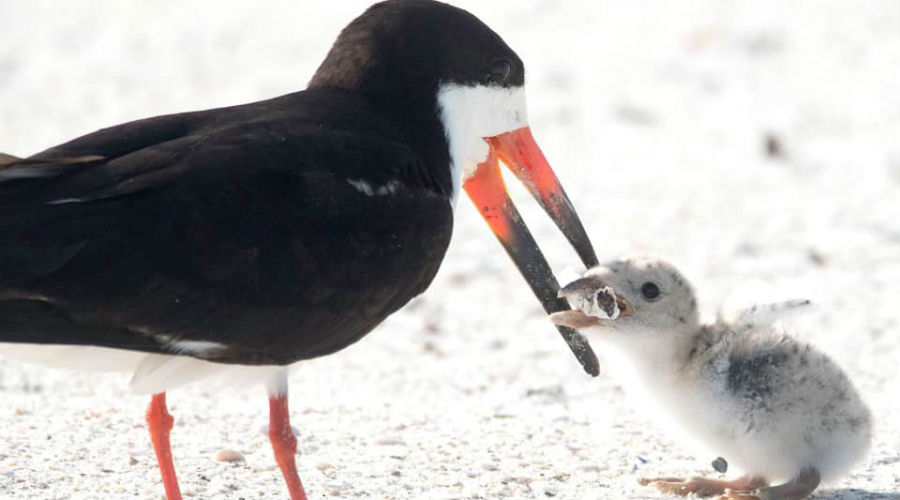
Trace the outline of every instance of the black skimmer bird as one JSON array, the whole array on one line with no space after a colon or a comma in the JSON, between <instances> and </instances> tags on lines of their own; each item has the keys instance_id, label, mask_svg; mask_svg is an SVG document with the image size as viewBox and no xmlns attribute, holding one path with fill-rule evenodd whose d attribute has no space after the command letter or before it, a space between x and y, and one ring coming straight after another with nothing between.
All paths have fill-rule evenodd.
<instances>
[{"instance_id":1,"label":"black skimmer bird","mask_svg":"<svg viewBox=\"0 0 900 500\"><path fill-rule=\"evenodd\" d=\"M152 395L147 420L168 500L181 498L168 442L173 420L166 408L166 390L226 370L260 378L266 382L270 404L270 438L292 499L306 498L294 462L296 441L290 429L285 367L300 360L326 355L350 345L428 287L439 267L450 240L456 202L462 190L468 194L549 313L567 308L552 272L508 196L499 171L500 159L515 173L555 221L588 267L598 261L573 207L531 135L526 114L523 63L495 32L465 10L428 0L392 0L371 7L342 31L305 91L244 105L156 117L105 128L23 159L3 156L0 164L0 354L62 363L88 359L93 368L133 369L132 388ZM596 374L596 357L574 329L559 329L588 372Z\"/></svg>"}]
</instances>

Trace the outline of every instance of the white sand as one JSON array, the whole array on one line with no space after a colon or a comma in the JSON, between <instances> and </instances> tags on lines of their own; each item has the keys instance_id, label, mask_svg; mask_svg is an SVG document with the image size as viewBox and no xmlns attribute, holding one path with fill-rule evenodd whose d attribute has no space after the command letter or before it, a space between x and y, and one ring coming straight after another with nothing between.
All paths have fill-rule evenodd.
<instances>
[{"instance_id":1,"label":"white sand","mask_svg":"<svg viewBox=\"0 0 900 500\"><path fill-rule=\"evenodd\" d=\"M504 37L528 63L530 119L536 136L576 204L601 257L639 249L664 255L681 264L710 309L736 286L758 281L784 294L813 297L821 306L800 323L804 337L832 354L848 371L877 416L877 434L870 460L844 481L818 491L818 499L900 499L900 51L900 5L896 1L838 2L562 2L527 0L488 2L463 2ZM453 244L438 278L427 292L359 343L338 354L296 366L291 378L292 415L301 435L301 474L312 497L437 498L663 498L635 481L638 476L712 474L711 456L695 456L648 424L607 377L587 378L543 316L526 286L468 202L461 202ZM258 8L209 0L166 3L21 1L0 1L0 152L28 154L106 125L156 114L245 102L302 89L341 26L363 9L364 2L278 2ZM162 488L142 419L147 398L130 395L124 375L82 375L0 360L0 499L161 498ZM185 496L204 499L285 497L285 490L260 427L268 421L264 391L198 386L170 393L175 458ZM578 262L558 233L518 185L513 190L547 256L559 270ZM784 158L766 159L763 146L767 132L783 140ZM245 453L246 463L216 463L213 455L226 446Z\"/></svg>"}]
</instances>

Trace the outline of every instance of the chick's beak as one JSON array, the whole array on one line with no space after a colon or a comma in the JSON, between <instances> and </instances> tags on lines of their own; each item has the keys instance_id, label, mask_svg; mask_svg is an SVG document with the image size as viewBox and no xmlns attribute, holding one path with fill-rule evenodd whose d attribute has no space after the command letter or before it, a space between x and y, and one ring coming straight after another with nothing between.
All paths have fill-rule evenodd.
<instances>
[{"instance_id":1,"label":"chick's beak","mask_svg":"<svg viewBox=\"0 0 900 500\"><path fill-rule=\"evenodd\" d=\"M632 316L633 312L633 308L630 302L620 296L617 296L616 299L617 304L620 310L620 317L625 317Z\"/></svg>"},{"instance_id":2,"label":"chick's beak","mask_svg":"<svg viewBox=\"0 0 900 500\"><path fill-rule=\"evenodd\" d=\"M553 313L549 315L551 322L558 326L571 328L577 330L584 328L601 324L602 320L596 317L587 315L583 312L579 310L567 310Z\"/></svg>"},{"instance_id":3,"label":"chick's beak","mask_svg":"<svg viewBox=\"0 0 900 500\"><path fill-rule=\"evenodd\" d=\"M576 309L556 312L549 315L549 318L553 324L578 330L588 327L602 325L616 319L607 319L589 315L580 310ZM619 317L627 317L632 315L633 309L630 302L618 295L615 300L620 311Z\"/></svg>"},{"instance_id":4,"label":"chick's beak","mask_svg":"<svg viewBox=\"0 0 900 500\"><path fill-rule=\"evenodd\" d=\"M477 166L471 176L465 180L463 187L526 280L548 314L569 309L567 300L557 296L559 286L549 266L508 194L499 169L499 160L503 161L536 199L561 230L588 268L597 264L595 253L574 208L527 127L485 139L490 147L489 157ZM559 331L587 373L595 376L600 372L596 356L585 339L569 326L558 325Z\"/></svg>"}]
</instances>

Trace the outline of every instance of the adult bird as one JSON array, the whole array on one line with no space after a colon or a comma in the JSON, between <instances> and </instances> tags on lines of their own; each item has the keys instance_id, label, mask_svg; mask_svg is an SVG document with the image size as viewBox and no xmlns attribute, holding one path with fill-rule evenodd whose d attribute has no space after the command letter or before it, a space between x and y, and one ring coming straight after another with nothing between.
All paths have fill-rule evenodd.
<instances>
[{"instance_id":1,"label":"adult bird","mask_svg":"<svg viewBox=\"0 0 900 500\"><path fill-rule=\"evenodd\" d=\"M465 189L549 313L566 308L551 271L508 196L499 171L499 158L522 180L590 267L598 262L575 211L532 137L526 116L523 63L495 32L465 10L428 0L392 0L372 6L343 30L304 91L239 106L154 117L99 130L23 159L7 156L0 159L0 354L70 366L89 358L91 367L133 370L132 388L153 395L146 418L168 500L181 498L168 441L173 420L166 407L166 390L222 371L260 378L266 384L270 405L270 439L292 499L306 498L294 462L296 444L288 418L286 365L335 352L353 343L426 288L435 276L450 241L455 203ZM561 332L589 372L596 372L596 359L581 337L565 327Z\"/></svg>"}]
</instances>

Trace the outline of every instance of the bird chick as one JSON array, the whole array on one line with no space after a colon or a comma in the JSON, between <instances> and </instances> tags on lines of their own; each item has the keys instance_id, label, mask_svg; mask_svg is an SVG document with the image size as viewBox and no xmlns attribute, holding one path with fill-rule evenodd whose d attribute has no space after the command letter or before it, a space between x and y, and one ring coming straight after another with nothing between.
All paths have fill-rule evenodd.
<instances>
[{"instance_id":1,"label":"bird chick","mask_svg":"<svg viewBox=\"0 0 900 500\"><path fill-rule=\"evenodd\" d=\"M610 371L626 389L660 419L662 424L744 472L743 476L732 481L669 478L641 479L641 484L651 484L665 492L703 496L721 495L722 500L792 500L807 497L821 482L837 479L868 453L872 432L872 416L845 373L827 355L792 337L772 322L783 312L808 304L808 300L754 307L711 324L701 324L693 288L673 265L655 258L642 256L615 261L593 268L560 291L577 309L550 315L554 323L578 329L605 355ZM576 307L597 302L589 298L599 292L607 304L612 293L619 315L593 315Z\"/></svg>"}]
</instances>

